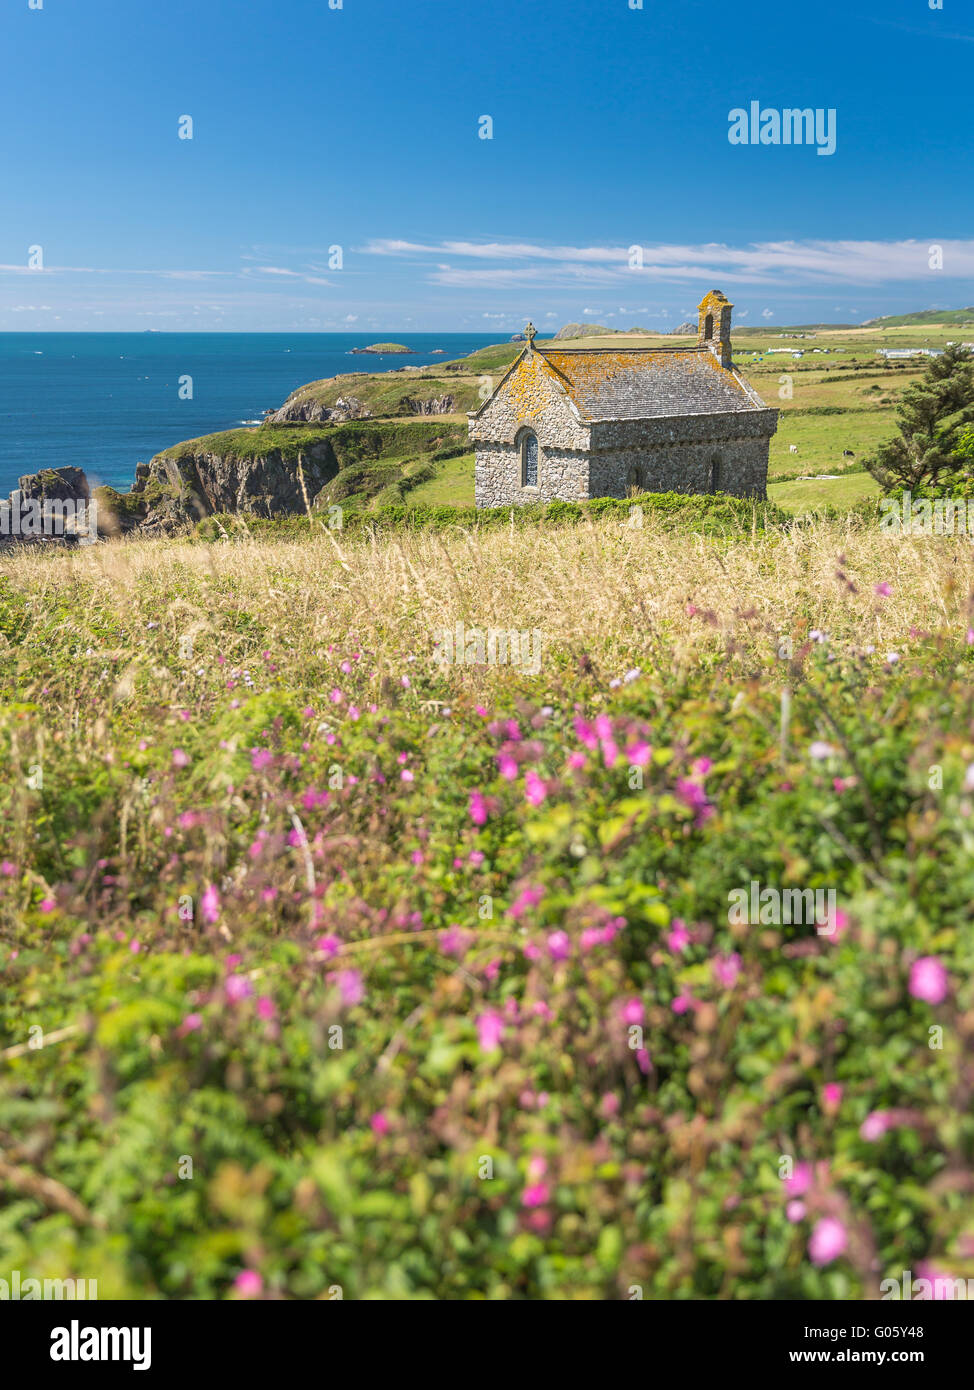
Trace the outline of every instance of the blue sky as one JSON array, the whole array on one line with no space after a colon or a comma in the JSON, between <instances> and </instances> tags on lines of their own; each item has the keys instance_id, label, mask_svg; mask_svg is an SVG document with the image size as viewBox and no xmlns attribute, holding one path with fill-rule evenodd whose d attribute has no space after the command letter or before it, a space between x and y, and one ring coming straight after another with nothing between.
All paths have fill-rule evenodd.
<instances>
[{"instance_id":1,"label":"blue sky","mask_svg":"<svg viewBox=\"0 0 974 1390\"><path fill-rule=\"evenodd\" d=\"M180 0L4 1L0 29L4 73L0 99L0 330L272 330L403 329L513 331L530 315L543 329L568 320L675 326L714 285L729 295L745 324L857 320L880 313L974 304L974 20L963 0L860 0L722 5L707 0L539 0L342 0ZM729 113L754 101L763 107L835 110L836 153L820 156L814 145L729 144ZM178 139L179 118L193 119L193 140ZM31 246L41 246L43 268L26 268ZM493 139L479 139L482 116L492 117ZM930 246L942 247L943 268L932 270Z\"/></svg>"}]
</instances>

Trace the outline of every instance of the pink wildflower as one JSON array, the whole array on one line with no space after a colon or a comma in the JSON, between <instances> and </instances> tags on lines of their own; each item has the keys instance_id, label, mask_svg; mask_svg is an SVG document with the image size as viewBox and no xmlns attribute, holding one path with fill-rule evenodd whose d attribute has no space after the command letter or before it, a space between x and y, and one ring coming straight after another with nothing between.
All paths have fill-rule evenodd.
<instances>
[{"instance_id":1,"label":"pink wildflower","mask_svg":"<svg viewBox=\"0 0 974 1390\"><path fill-rule=\"evenodd\" d=\"M791 1197L796 1198L805 1195L813 1184L813 1171L812 1164L807 1161L801 1161L796 1164L790 1177L784 1180L784 1187L787 1194Z\"/></svg>"},{"instance_id":2,"label":"pink wildflower","mask_svg":"<svg viewBox=\"0 0 974 1390\"><path fill-rule=\"evenodd\" d=\"M263 1289L263 1279L258 1272L250 1269L246 1269L239 1272L234 1281L234 1288L244 1297L258 1297Z\"/></svg>"},{"instance_id":3,"label":"pink wildflower","mask_svg":"<svg viewBox=\"0 0 974 1390\"><path fill-rule=\"evenodd\" d=\"M681 953L692 940L682 920L674 919L673 926L667 936L667 943L670 950L675 953Z\"/></svg>"},{"instance_id":4,"label":"pink wildflower","mask_svg":"<svg viewBox=\"0 0 974 1390\"><path fill-rule=\"evenodd\" d=\"M204 891L201 901L201 911L204 922L212 924L218 920L220 915L220 899L219 894L215 886L211 884Z\"/></svg>"},{"instance_id":5,"label":"pink wildflower","mask_svg":"<svg viewBox=\"0 0 974 1390\"><path fill-rule=\"evenodd\" d=\"M834 1113L840 1106L843 1093L842 1084L831 1082L822 1086L822 1104L827 1113Z\"/></svg>"},{"instance_id":6,"label":"pink wildflower","mask_svg":"<svg viewBox=\"0 0 974 1390\"><path fill-rule=\"evenodd\" d=\"M867 1117L860 1127L860 1137L866 1141L873 1142L881 1138L890 1126L888 1112L882 1111L873 1111Z\"/></svg>"},{"instance_id":7,"label":"pink wildflower","mask_svg":"<svg viewBox=\"0 0 974 1390\"><path fill-rule=\"evenodd\" d=\"M539 1182L530 1185L523 1190L522 1197L522 1206L529 1208L535 1208L543 1205L548 1202L550 1194L548 1185L544 1182Z\"/></svg>"},{"instance_id":8,"label":"pink wildflower","mask_svg":"<svg viewBox=\"0 0 974 1390\"><path fill-rule=\"evenodd\" d=\"M488 1010L477 1018L476 1023L481 1050L485 1052L491 1052L498 1048L504 1033L504 1023L501 1015L494 1010Z\"/></svg>"},{"instance_id":9,"label":"pink wildflower","mask_svg":"<svg viewBox=\"0 0 974 1390\"><path fill-rule=\"evenodd\" d=\"M365 997L364 983L360 972L352 968L337 972L334 979L340 991L343 1004L347 1007L352 1007L360 1003Z\"/></svg>"},{"instance_id":10,"label":"pink wildflower","mask_svg":"<svg viewBox=\"0 0 974 1390\"><path fill-rule=\"evenodd\" d=\"M534 770L530 769L527 773L525 779L525 795L528 802L534 806L540 805L547 797L547 788L545 783Z\"/></svg>"},{"instance_id":11,"label":"pink wildflower","mask_svg":"<svg viewBox=\"0 0 974 1390\"><path fill-rule=\"evenodd\" d=\"M909 992L913 997L934 1005L942 1003L949 993L949 978L946 970L939 958L932 956L918 958L912 965L909 980Z\"/></svg>"},{"instance_id":12,"label":"pink wildflower","mask_svg":"<svg viewBox=\"0 0 974 1390\"><path fill-rule=\"evenodd\" d=\"M638 998L634 998L626 1001L621 1010L622 1021L628 1025L638 1025L642 1023L644 1018L644 1008L642 1000Z\"/></svg>"},{"instance_id":13,"label":"pink wildflower","mask_svg":"<svg viewBox=\"0 0 974 1390\"><path fill-rule=\"evenodd\" d=\"M550 933L547 938L547 946L549 954L553 960L564 960L570 955L571 947L570 939L564 931L559 930Z\"/></svg>"},{"instance_id":14,"label":"pink wildflower","mask_svg":"<svg viewBox=\"0 0 974 1390\"><path fill-rule=\"evenodd\" d=\"M473 934L465 931L457 924L452 924L448 928L438 933L438 939L441 949L447 954L461 958L465 953L473 939Z\"/></svg>"},{"instance_id":15,"label":"pink wildflower","mask_svg":"<svg viewBox=\"0 0 974 1390\"><path fill-rule=\"evenodd\" d=\"M812 1232L808 1245L809 1257L815 1265L822 1266L829 1263L843 1254L847 1247L848 1239L846 1230L841 1221L834 1217L825 1217L818 1221Z\"/></svg>"},{"instance_id":16,"label":"pink wildflower","mask_svg":"<svg viewBox=\"0 0 974 1390\"><path fill-rule=\"evenodd\" d=\"M238 1003L252 994L252 985L246 977L238 975L232 975L227 978L224 986L227 999L233 1003Z\"/></svg>"},{"instance_id":17,"label":"pink wildflower","mask_svg":"<svg viewBox=\"0 0 974 1390\"><path fill-rule=\"evenodd\" d=\"M711 963L714 975L720 984L726 988L733 988L739 976L741 968L741 956L735 952L727 956L715 956Z\"/></svg>"}]
</instances>

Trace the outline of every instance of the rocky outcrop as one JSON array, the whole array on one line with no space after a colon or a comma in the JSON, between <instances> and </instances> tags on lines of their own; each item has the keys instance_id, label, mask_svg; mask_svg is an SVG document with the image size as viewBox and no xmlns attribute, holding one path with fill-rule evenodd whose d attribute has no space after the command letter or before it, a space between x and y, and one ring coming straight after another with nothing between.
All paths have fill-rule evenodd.
<instances>
[{"instance_id":1,"label":"rocky outcrop","mask_svg":"<svg viewBox=\"0 0 974 1390\"><path fill-rule=\"evenodd\" d=\"M279 410L268 415L267 421L271 423L342 423L352 420L372 418L372 411L366 404L353 395L339 395L331 407L313 396L290 398Z\"/></svg>"},{"instance_id":2,"label":"rocky outcrop","mask_svg":"<svg viewBox=\"0 0 974 1390\"><path fill-rule=\"evenodd\" d=\"M616 331L597 324L570 323L565 325L556 332L553 341L560 341L590 336L611 334Z\"/></svg>"},{"instance_id":3,"label":"rocky outcrop","mask_svg":"<svg viewBox=\"0 0 974 1390\"><path fill-rule=\"evenodd\" d=\"M374 418L374 410L353 394L345 394L337 397L331 406L313 395L299 396L288 400L279 410L268 415L265 423L276 424L317 423L326 424L337 424ZM409 395L402 396L392 414L426 416L453 413L459 410L456 397L447 393L439 396L422 397Z\"/></svg>"},{"instance_id":4,"label":"rocky outcrop","mask_svg":"<svg viewBox=\"0 0 974 1390\"><path fill-rule=\"evenodd\" d=\"M280 448L270 448L259 454L240 456L201 451L177 456L159 455L150 462L146 490L148 494L154 481L164 484L180 498L188 519L216 512L239 512L264 517L301 513L338 471L338 462L330 442L326 439L311 445L293 458L285 458Z\"/></svg>"},{"instance_id":5,"label":"rocky outcrop","mask_svg":"<svg viewBox=\"0 0 974 1390\"><path fill-rule=\"evenodd\" d=\"M691 335L696 335L698 331L697 325L689 321L683 323L672 329L667 330L668 334L673 336L680 335L684 336Z\"/></svg>"},{"instance_id":6,"label":"rocky outcrop","mask_svg":"<svg viewBox=\"0 0 974 1390\"><path fill-rule=\"evenodd\" d=\"M352 355L389 355L393 354L400 355L413 355L416 351L405 345L394 343L378 343L363 347L350 349Z\"/></svg>"},{"instance_id":7,"label":"rocky outcrop","mask_svg":"<svg viewBox=\"0 0 974 1390\"><path fill-rule=\"evenodd\" d=\"M458 410L455 397L449 393L442 396L426 398L403 397L400 402L400 410L408 414L425 416L452 413Z\"/></svg>"},{"instance_id":8,"label":"rocky outcrop","mask_svg":"<svg viewBox=\"0 0 974 1390\"><path fill-rule=\"evenodd\" d=\"M38 473L26 475L19 479L19 489L24 499L58 500L69 501L87 501L90 496L90 490L85 471L75 466L67 466L56 469L44 470Z\"/></svg>"},{"instance_id":9,"label":"rocky outcrop","mask_svg":"<svg viewBox=\"0 0 974 1390\"><path fill-rule=\"evenodd\" d=\"M590 337L609 336L647 336L649 331L636 325L627 329L611 328L600 324L570 323L563 326L554 336L553 341L560 341Z\"/></svg>"},{"instance_id":10,"label":"rocky outcrop","mask_svg":"<svg viewBox=\"0 0 974 1390\"><path fill-rule=\"evenodd\" d=\"M84 471L78 467L66 466L19 477L17 489L7 498L0 498L0 550L13 547L58 546L72 547L80 543L88 543L95 515L89 510L90 488Z\"/></svg>"}]
</instances>

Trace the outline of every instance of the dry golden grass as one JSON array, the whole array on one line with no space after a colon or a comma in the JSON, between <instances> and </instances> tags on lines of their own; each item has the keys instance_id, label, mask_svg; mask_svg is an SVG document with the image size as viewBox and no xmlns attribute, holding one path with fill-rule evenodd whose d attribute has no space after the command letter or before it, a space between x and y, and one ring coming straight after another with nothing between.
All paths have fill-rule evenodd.
<instances>
[{"instance_id":1,"label":"dry golden grass","mask_svg":"<svg viewBox=\"0 0 974 1390\"><path fill-rule=\"evenodd\" d=\"M914 629L961 632L967 628L974 577L973 547L959 538L884 537L873 523L819 521L785 533L723 540L661 529L651 520L641 529L613 523L526 529L406 533L379 540L322 535L303 541L201 544L152 541L107 544L73 553L26 552L0 560L0 581L22 600L47 652L64 644L96 661L112 650L131 658L193 635L196 650L240 660L271 646L282 677L307 678L318 652L354 645L377 655L377 669L400 670L404 656L432 657L435 632L456 625L541 630L546 659L587 655L608 671L649 662L686 664L720 651L732 630L744 658L764 660L782 633L801 641L812 628L827 631L833 643L891 651ZM893 586L889 597L877 596L873 587L882 580Z\"/></svg>"}]
</instances>

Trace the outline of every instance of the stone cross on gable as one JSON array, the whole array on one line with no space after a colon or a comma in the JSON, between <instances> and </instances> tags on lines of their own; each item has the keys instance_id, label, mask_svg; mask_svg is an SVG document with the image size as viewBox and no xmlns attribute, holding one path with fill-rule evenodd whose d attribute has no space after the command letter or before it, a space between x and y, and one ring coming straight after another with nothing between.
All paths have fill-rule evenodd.
<instances>
[{"instance_id":1,"label":"stone cross on gable","mask_svg":"<svg viewBox=\"0 0 974 1390\"><path fill-rule=\"evenodd\" d=\"M537 334L537 331L532 322L528 322L524 331L525 338L530 348L533 347L534 340Z\"/></svg>"}]
</instances>

